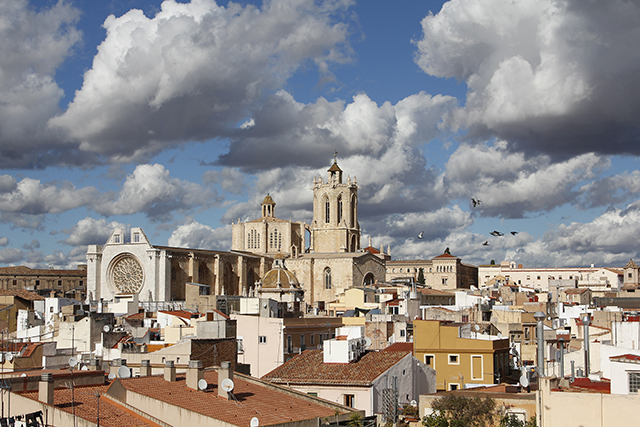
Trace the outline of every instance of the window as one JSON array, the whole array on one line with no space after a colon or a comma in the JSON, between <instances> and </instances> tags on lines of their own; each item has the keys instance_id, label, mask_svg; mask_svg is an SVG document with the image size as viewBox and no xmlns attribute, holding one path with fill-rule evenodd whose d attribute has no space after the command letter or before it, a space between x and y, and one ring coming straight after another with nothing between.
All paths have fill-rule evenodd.
<instances>
[{"instance_id":1,"label":"window","mask_svg":"<svg viewBox=\"0 0 640 427\"><path fill-rule=\"evenodd\" d=\"M640 372L628 372L628 377L629 393L634 393L638 392L639 389L640 391Z\"/></svg>"},{"instance_id":2,"label":"window","mask_svg":"<svg viewBox=\"0 0 640 427\"><path fill-rule=\"evenodd\" d=\"M62 285L62 281L60 280L58 280L58 286L61 287Z\"/></svg>"},{"instance_id":3,"label":"window","mask_svg":"<svg viewBox=\"0 0 640 427\"><path fill-rule=\"evenodd\" d=\"M400 332L400 337L405 337L406 335L406 331L403 329L401 329Z\"/></svg>"},{"instance_id":4,"label":"window","mask_svg":"<svg viewBox=\"0 0 640 427\"><path fill-rule=\"evenodd\" d=\"M330 223L330 203L328 199L329 198L325 198L325 223Z\"/></svg>"},{"instance_id":5,"label":"window","mask_svg":"<svg viewBox=\"0 0 640 427\"><path fill-rule=\"evenodd\" d=\"M632 273L628 273L628 278L631 279L632 277Z\"/></svg>"},{"instance_id":6,"label":"window","mask_svg":"<svg viewBox=\"0 0 640 427\"><path fill-rule=\"evenodd\" d=\"M267 342L267 337L265 336L259 336L259 341L258 339L259 344L266 344Z\"/></svg>"},{"instance_id":7,"label":"window","mask_svg":"<svg viewBox=\"0 0 640 427\"><path fill-rule=\"evenodd\" d=\"M134 243L136 243L140 242L140 234L138 233L134 233Z\"/></svg>"},{"instance_id":8,"label":"window","mask_svg":"<svg viewBox=\"0 0 640 427\"><path fill-rule=\"evenodd\" d=\"M244 351L243 343L243 339L242 338L238 338L236 339L237 343L237 353L242 354Z\"/></svg>"},{"instance_id":9,"label":"window","mask_svg":"<svg viewBox=\"0 0 640 427\"><path fill-rule=\"evenodd\" d=\"M459 360L459 355L455 354L449 354L448 358L449 364L453 364L457 365L460 363Z\"/></svg>"},{"instance_id":10,"label":"window","mask_svg":"<svg viewBox=\"0 0 640 427\"><path fill-rule=\"evenodd\" d=\"M289 335L287 337L287 353L292 353L293 351L293 346L292 337L293 336Z\"/></svg>"},{"instance_id":11,"label":"window","mask_svg":"<svg viewBox=\"0 0 640 427\"><path fill-rule=\"evenodd\" d=\"M471 376L473 380L484 380L483 369L483 359L482 355L471 355L471 367L472 369Z\"/></svg>"},{"instance_id":12,"label":"window","mask_svg":"<svg viewBox=\"0 0 640 427\"><path fill-rule=\"evenodd\" d=\"M342 220L343 210L342 196L339 196L337 204L337 222L339 225Z\"/></svg>"},{"instance_id":13,"label":"window","mask_svg":"<svg viewBox=\"0 0 640 427\"><path fill-rule=\"evenodd\" d=\"M315 336L314 334L310 334L310 344L311 346L315 345Z\"/></svg>"},{"instance_id":14,"label":"window","mask_svg":"<svg viewBox=\"0 0 640 427\"><path fill-rule=\"evenodd\" d=\"M120 235L115 235L114 238L114 242L116 243L120 243Z\"/></svg>"},{"instance_id":15,"label":"window","mask_svg":"<svg viewBox=\"0 0 640 427\"><path fill-rule=\"evenodd\" d=\"M459 386L458 384L454 383L450 383L449 385L449 389L450 391L457 390Z\"/></svg>"},{"instance_id":16,"label":"window","mask_svg":"<svg viewBox=\"0 0 640 427\"><path fill-rule=\"evenodd\" d=\"M331 269L327 267L324 271L324 284L325 289L331 289L332 285L331 280Z\"/></svg>"},{"instance_id":17,"label":"window","mask_svg":"<svg viewBox=\"0 0 640 427\"><path fill-rule=\"evenodd\" d=\"M434 369L435 369L435 355L429 354L425 354L424 357L424 361L425 365L426 365Z\"/></svg>"},{"instance_id":18,"label":"window","mask_svg":"<svg viewBox=\"0 0 640 427\"><path fill-rule=\"evenodd\" d=\"M345 394L344 397L344 405L350 407L354 407L355 401L355 395L351 394Z\"/></svg>"},{"instance_id":19,"label":"window","mask_svg":"<svg viewBox=\"0 0 640 427\"><path fill-rule=\"evenodd\" d=\"M13 286L17 286L17 280L14 279L13 282Z\"/></svg>"},{"instance_id":20,"label":"window","mask_svg":"<svg viewBox=\"0 0 640 427\"><path fill-rule=\"evenodd\" d=\"M274 231L270 233L269 239L269 243L270 249L273 249L280 250L282 245L282 233L277 230L274 230Z\"/></svg>"},{"instance_id":21,"label":"window","mask_svg":"<svg viewBox=\"0 0 640 427\"><path fill-rule=\"evenodd\" d=\"M306 335L302 334L300 336L300 346L301 350L305 350L306 348L305 340L305 336Z\"/></svg>"},{"instance_id":22,"label":"window","mask_svg":"<svg viewBox=\"0 0 640 427\"><path fill-rule=\"evenodd\" d=\"M314 397L318 397L318 393L316 392L307 392L307 394Z\"/></svg>"},{"instance_id":23,"label":"window","mask_svg":"<svg viewBox=\"0 0 640 427\"><path fill-rule=\"evenodd\" d=\"M447 278L445 277L443 278L442 279L442 283L443 285L447 285Z\"/></svg>"}]
</instances>

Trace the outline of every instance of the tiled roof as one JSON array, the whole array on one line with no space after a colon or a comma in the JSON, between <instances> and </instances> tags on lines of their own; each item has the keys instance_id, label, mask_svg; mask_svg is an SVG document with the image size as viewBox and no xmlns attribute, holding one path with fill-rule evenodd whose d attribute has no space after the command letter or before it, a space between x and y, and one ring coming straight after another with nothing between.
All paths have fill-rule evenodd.
<instances>
[{"instance_id":1,"label":"tiled roof","mask_svg":"<svg viewBox=\"0 0 640 427\"><path fill-rule=\"evenodd\" d=\"M395 343L388 346L381 351L396 351L412 353L413 351L413 343L409 342L408 343L404 343L398 342L400 343Z\"/></svg>"},{"instance_id":2,"label":"tiled roof","mask_svg":"<svg viewBox=\"0 0 640 427\"><path fill-rule=\"evenodd\" d=\"M341 386L349 385L356 386L371 386L373 381L404 358L408 356L408 352L382 351L377 352L373 351L365 353L361 358L354 362L348 363L324 363L322 350L307 350L286 362L266 375L261 379L280 384L317 384Z\"/></svg>"},{"instance_id":3,"label":"tiled roof","mask_svg":"<svg viewBox=\"0 0 640 427\"><path fill-rule=\"evenodd\" d=\"M572 288L564 290L565 294L582 294L588 291L588 289L586 288Z\"/></svg>"},{"instance_id":4,"label":"tiled roof","mask_svg":"<svg viewBox=\"0 0 640 427\"><path fill-rule=\"evenodd\" d=\"M452 297L455 296L453 293L441 290L436 289L424 288L418 288L417 291L422 294L424 295L431 296L448 296Z\"/></svg>"},{"instance_id":5,"label":"tiled roof","mask_svg":"<svg viewBox=\"0 0 640 427\"><path fill-rule=\"evenodd\" d=\"M640 364L640 356L632 354L625 354L623 355L616 356L612 356L611 355L610 360L620 362L633 363Z\"/></svg>"},{"instance_id":6,"label":"tiled roof","mask_svg":"<svg viewBox=\"0 0 640 427\"><path fill-rule=\"evenodd\" d=\"M32 300L30 301L41 300L45 300L45 298L41 296L36 293L30 291L15 289L17 290L4 289L0 289L0 296L16 296L26 300Z\"/></svg>"},{"instance_id":7,"label":"tiled roof","mask_svg":"<svg viewBox=\"0 0 640 427\"><path fill-rule=\"evenodd\" d=\"M433 259L453 258L453 259L457 258L457 257L450 254L445 253L444 254L434 257Z\"/></svg>"},{"instance_id":8,"label":"tiled roof","mask_svg":"<svg viewBox=\"0 0 640 427\"><path fill-rule=\"evenodd\" d=\"M218 397L217 383L217 371L204 371L204 378L210 386L204 391L196 390L186 387L184 376L178 376L176 382L169 382L164 380L163 376L142 377L117 380L129 391L191 411L235 425L244 427L249 426L252 417L258 417L261 425L267 425L294 422L320 417L327 417L335 415L335 410L291 394L244 379L241 375L234 374L233 400L229 400Z\"/></svg>"},{"instance_id":9,"label":"tiled roof","mask_svg":"<svg viewBox=\"0 0 640 427\"><path fill-rule=\"evenodd\" d=\"M96 423L98 410L96 394L104 394L108 387L106 386L92 386L84 387L76 386L73 391L73 400L71 389L56 389L54 393L54 406L58 409L70 414L75 412L76 416L91 422ZM144 426L159 427L159 424L152 422L119 404L108 397L100 396L100 425L106 427L140 427ZM21 395L33 400L38 400L38 391L21 393Z\"/></svg>"},{"instance_id":10,"label":"tiled roof","mask_svg":"<svg viewBox=\"0 0 640 427\"><path fill-rule=\"evenodd\" d=\"M195 317L200 317L199 313L193 313L188 311L182 310L178 310L176 311L158 311L161 313L172 315L181 318L187 319L191 319L194 314L197 316Z\"/></svg>"}]
</instances>

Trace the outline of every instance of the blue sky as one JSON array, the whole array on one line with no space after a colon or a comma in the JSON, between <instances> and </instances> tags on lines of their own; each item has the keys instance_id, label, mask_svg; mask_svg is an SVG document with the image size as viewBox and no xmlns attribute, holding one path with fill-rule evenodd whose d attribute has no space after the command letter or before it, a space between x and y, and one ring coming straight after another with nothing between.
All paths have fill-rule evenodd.
<instances>
[{"instance_id":1,"label":"blue sky","mask_svg":"<svg viewBox=\"0 0 640 427\"><path fill-rule=\"evenodd\" d=\"M640 55L635 46L640 34L640 7L620 0L601 3L532 0L507 3L497 0L412 1L282 0L227 3L202 0L189 2L20 0L0 3L0 94L0 265L66 268L84 262L87 244L103 244L114 227L142 226L154 244L229 250L231 221L257 218L260 202L268 192L276 200L278 217L310 221L313 176L325 176L336 149L344 173L358 178L362 244L389 247L395 259L431 258L449 247L452 253L473 264L514 260L527 266L623 266L631 258L638 260L636 238L640 233L640 173L638 169ZM501 238L488 235L493 229L506 233ZM473 208L471 197L482 201Z\"/></svg>"}]
</instances>

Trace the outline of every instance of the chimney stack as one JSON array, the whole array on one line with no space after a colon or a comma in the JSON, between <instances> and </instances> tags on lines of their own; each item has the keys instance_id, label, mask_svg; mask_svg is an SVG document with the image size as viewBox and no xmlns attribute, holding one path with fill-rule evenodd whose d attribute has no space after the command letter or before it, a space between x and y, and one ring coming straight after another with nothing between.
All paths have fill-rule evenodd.
<instances>
[{"instance_id":1,"label":"chimney stack","mask_svg":"<svg viewBox=\"0 0 640 427\"><path fill-rule=\"evenodd\" d=\"M186 375L186 383L187 387L197 390L199 389L198 384L199 381L204 378L203 362L200 360L190 360Z\"/></svg>"},{"instance_id":2,"label":"chimney stack","mask_svg":"<svg viewBox=\"0 0 640 427\"><path fill-rule=\"evenodd\" d=\"M165 381L174 382L176 381L176 369L173 360L167 360L165 365L164 372L164 377Z\"/></svg>"},{"instance_id":3,"label":"chimney stack","mask_svg":"<svg viewBox=\"0 0 640 427\"><path fill-rule=\"evenodd\" d=\"M146 359L145 360L141 360L140 375L140 377L144 377L153 375L152 374L152 370L150 362L150 360Z\"/></svg>"},{"instance_id":4,"label":"chimney stack","mask_svg":"<svg viewBox=\"0 0 640 427\"><path fill-rule=\"evenodd\" d=\"M223 397L227 399L229 398L229 393L222 388L222 382L226 379L233 380L233 371L231 367L231 362L225 361L226 362L221 362L221 366L218 370L218 396Z\"/></svg>"},{"instance_id":5,"label":"chimney stack","mask_svg":"<svg viewBox=\"0 0 640 427\"><path fill-rule=\"evenodd\" d=\"M41 378L39 384L39 399L40 401L49 405L53 405L54 399L54 384L52 376L52 373L48 372L49 373L42 373Z\"/></svg>"}]
</instances>

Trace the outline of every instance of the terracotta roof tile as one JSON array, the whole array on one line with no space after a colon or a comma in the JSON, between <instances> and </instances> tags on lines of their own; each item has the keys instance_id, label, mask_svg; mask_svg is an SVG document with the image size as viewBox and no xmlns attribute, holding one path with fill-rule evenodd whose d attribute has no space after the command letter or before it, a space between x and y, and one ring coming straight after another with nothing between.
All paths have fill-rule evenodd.
<instances>
[{"instance_id":1,"label":"terracotta roof tile","mask_svg":"<svg viewBox=\"0 0 640 427\"><path fill-rule=\"evenodd\" d=\"M267 425L299 421L312 418L334 416L334 409L313 402L254 382L245 380L242 375L234 374L234 384L233 395L236 399L228 400L218 397L217 382L217 371L204 371L204 378L210 386L204 391L196 390L186 387L185 376L178 376L176 382L169 382L164 380L163 376L155 376L124 379L119 380L127 390L142 395L238 426L247 427L253 417L258 417L261 425Z\"/></svg>"},{"instance_id":2,"label":"terracotta roof tile","mask_svg":"<svg viewBox=\"0 0 640 427\"><path fill-rule=\"evenodd\" d=\"M399 351L404 352L413 353L413 343L409 342L405 343L399 342L390 345L383 349L382 351Z\"/></svg>"},{"instance_id":3,"label":"terracotta roof tile","mask_svg":"<svg viewBox=\"0 0 640 427\"><path fill-rule=\"evenodd\" d=\"M34 301L37 300L45 300L45 298L33 292L25 290L20 290L0 289L0 296L16 296L26 300L30 300Z\"/></svg>"},{"instance_id":4,"label":"terracotta roof tile","mask_svg":"<svg viewBox=\"0 0 640 427\"><path fill-rule=\"evenodd\" d=\"M341 364L337 363L324 363L322 350L307 350L286 362L266 375L261 379L280 384L317 384L370 386L373 381L410 353L404 351L371 351L364 354L361 358L354 362Z\"/></svg>"}]
</instances>

